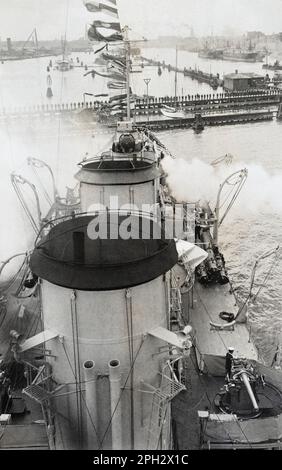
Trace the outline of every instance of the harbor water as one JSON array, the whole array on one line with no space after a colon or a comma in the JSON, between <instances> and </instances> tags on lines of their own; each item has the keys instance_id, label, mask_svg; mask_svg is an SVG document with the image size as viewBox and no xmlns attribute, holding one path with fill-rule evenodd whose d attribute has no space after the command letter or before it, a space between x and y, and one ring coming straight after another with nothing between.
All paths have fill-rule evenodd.
<instances>
[{"instance_id":1,"label":"harbor water","mask_svg":"<svg viewBox=\"0 0 282 470\"><path fill-rule=\"evenodd\" d=\"M206 197L213 208L221 177L242 168L248 168L249 177L237 201L221 227L219 240L233 284L240 298L244 300L249 291L251 271L258 256L282 243L282 189L282 122L274 120L269 122L206 128L202 134L195 134L191 129L161 132L157 135L177 159L164 163L165 169L170 171L172 188L175 193L180 192L179 197L195 201ZM13 191L10 179L11 172L20 174L38 184L43 210L48 208L40 185L26 162L28 156L44 160L53 168L60 192L64 195L67 187L73 187L76 183L73 177L77 165L86 155L93 156L110 145L111 135L99 133L94 124L70 115L64 118L57 116L43 119L7 118L0 120L0 166L1 176L0 195L2 202L2 219L0 233L0 261L31 246L34 235ZM66 73L51 70L53 97L51 101L46 98L48 58L0 63L0 107L18 107L36 104L82 102L84 93L107 93L106 86L99 77L82 76L86 73L84 67L78 67ZM281 299L282 265L280 257L277 261L249 314L250 323L260 352L267 363L271 363L282 326L282 303ZM156 67L145 67L144 72L134 74L132 78L134 92L142 95L147 92L143 78L151 78L148 94L158 96L174 95L174 73L165 70L159 78ZM193 53L179 52L179 67L199 66L203 71L222 74L236 70L264 73L261 63L252 64L217 61L205 61ZM178 80L178 94L196 94L215 93L208 85L179 75ZM144 49L142 55L175 65L175 50L154 50ZM220 169L211 166L212 161L226 154L233 155L233 163L229 166L223 163ZM93 61L93 55L86 53L71 54L76 65L76 57L90 68ZM34 203L31 191L24 185L24 192L34 211ZM260 281L271 267L268 259L260 274Z\"/></svg>"}]
</instances>

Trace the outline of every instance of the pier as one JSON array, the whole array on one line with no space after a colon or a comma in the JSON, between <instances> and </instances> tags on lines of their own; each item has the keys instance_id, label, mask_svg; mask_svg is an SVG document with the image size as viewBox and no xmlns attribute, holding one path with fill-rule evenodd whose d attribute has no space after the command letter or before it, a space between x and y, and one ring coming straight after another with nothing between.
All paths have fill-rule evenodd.
<instances>
[{"instance_id":1,"label":"pier","mask_svg":"<svg viewBox=\"0 0 282 470\"><path fill-rule=\"evenodd\" d=\"M215 75L207 73L204 72L198 69L192 69L191 66L188 70L185 66L184 71L184 76L188 76L194 80L195 79L201 83L204 82L204 83L208 83L213 89L217 89L219 86L223 86L223 81L224 80L220 79L219 74Z\"/></svg>"},{"instance_id":2,"label":"pier","mask_svg":"<svg viewBox=\"0 0 282 470\"><path fill-rule=\"evenodd\" d=\"M266 110L256 110L258 111L246 112L220 113L202 116L202 121L204 126L213 126L249 123L253 122L268 121L273 119L273 112ZM155 131L192 128L195 121L194 116L190 116L186 118L160 119L151 119L148 121L138 119L136 124L143 126L143 125Z\"/></svg>"},{"instance_id":3,"label":"pier","mask_svg":"<svg viewBox=\"0 0 282 470\"><path fill-rule=\"evenodd\" d=\"M215 74L209 73L202 71L198 68L185 67L183 68L177 67L170 64L166 64L163 60L163 62L157 61L153 59L149 59L145 57L140 57L144 65L151 66L162 67L163 69L167 69L169 72L172 71L182 74L189 77L193 80L196 80L200 83L206 83L212 87L215 91L219 87L224 87L224 80L220 77L219 73ZM278 77L271 78L266 79L263 85L265 90L271 83L274 87L282 82L282 78Z\"/></svg>"},{"instance_id":4,"label":"pier","mask_svg":"<svg viewBox=\"0 0 282 470\"><path fill-rule=\"evenodd\" d=\"M247 123L273 119L275 113L277 113L277 118L281 120L282 90L264 91L255 92L210 94L206 95L191 95L174 97L146 98L136 99L133 115L136 123L141 126L145 125L153 130L163 130L177 128L188 128L193 126L196 113L202 117L204 126L210 126L241 123ZM91 119L108 127L117 120L104 118L98 113L107 105L107 101L84 101L58 104L53 103L13 108L6 108L0 109L0 120L7 119L45 119L62 116L81 119ZM183 111L184 117L165 117L160 110L165 106Z\"/></svg>"},{"instance_id":5,"label":"pier","mask_svg":"<svg viewBox=\"0 0 282 470\"><path fill-rule=\"evenodd\" d=\"M270 107L277 110L282 99L282 90L275 90L269 91L262 90L257 91L238 93L226 93L199 95L191 95L172 97L137 98L135 104L134 115L161 115L161 109L165 106L179 108L187 112L199 112L203 114L221 110L221 111L244 109L251 110ZM0 118L11 116L26 115L64 114L77 113L85 109L94 111L98 111L107 104L107 101L78 101L78 102L41 104L30 106L6 107L0 108Z\"/></svg>"},{"instance_id":6,"label":"pier","mask_svg":"<svg viewBox=\"0 0 282 470\"><path fill-rule=\"evenodd\" d=\"M163 67L163 68L168 70L169 72L172 71L183 74L185 76L189 76L189 77L198 81L201 83L203 82L209 84L213 89L217 89L218 87L223 85L223 80L219 78L219 74L215 75L204 72L198 69L186 68L187 67L181 68L168 64L144 57L140 57L142 61L147 63L147 65Z\"/></svg>"}]
</instances>

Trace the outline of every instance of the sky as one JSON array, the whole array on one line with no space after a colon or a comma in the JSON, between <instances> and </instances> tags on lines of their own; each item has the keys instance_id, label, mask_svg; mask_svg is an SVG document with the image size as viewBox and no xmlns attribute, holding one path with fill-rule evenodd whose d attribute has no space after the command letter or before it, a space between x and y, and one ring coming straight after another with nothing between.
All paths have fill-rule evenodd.
<instances>
[{"instance_id":1,"label":"sky","mask_svg":"<svg viewBox=\"0 0 282 470\"><path fill-rule=\"evenodd\" d=\"M243 32L257 30L269 33L282 31L282 0L117 0L122 24L128 24L137 35L144 36L151 38L161 35L177 35L186 36L190 34L191 25L196 35L221 34L231 32ZM25 40L35 26L37 29L39 40L60 38L66 31L68 40L84 36L86 23L91 23L93 15L87 11L81 0L0 0L0 39L5 40L7 36L17 40Z\"/></svg>"}]
</instances>

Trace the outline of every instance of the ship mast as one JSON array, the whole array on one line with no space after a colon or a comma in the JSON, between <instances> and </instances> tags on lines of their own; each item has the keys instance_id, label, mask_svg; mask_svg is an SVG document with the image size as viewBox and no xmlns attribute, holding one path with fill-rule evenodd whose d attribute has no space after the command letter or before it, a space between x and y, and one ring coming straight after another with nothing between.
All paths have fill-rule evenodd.
<instances>
[{"instance_id":1,"label":"ship mast","mask_svg":"<svg viewBox=\"0 0 282 470\"><path fill-rule=\"evenodd\" d=\"M176 58L175 75L175 104L176 106L177 94L177 77L178 79L177 75L178 59L178 48L176 45Z\"/></svg>"}]
</instances>

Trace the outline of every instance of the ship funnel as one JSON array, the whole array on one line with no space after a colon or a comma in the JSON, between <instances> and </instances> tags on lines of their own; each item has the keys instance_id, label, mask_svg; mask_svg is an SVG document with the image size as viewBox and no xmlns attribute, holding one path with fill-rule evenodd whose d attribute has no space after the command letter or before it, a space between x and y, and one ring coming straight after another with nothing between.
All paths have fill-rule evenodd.
<instances>
[{"instance_id":1,"label":"ship funnel","mask_svg":"<svg viewBox=\"0 0 282 470\"><path fill-rule=\"evenodd\" d=\"M112 439L112 450L122 450L122 431L121 408L121 383L120 360L111 360L108 365L109 369L110 390L111 410L111 417Z\"/></svg>"},{"instance_id":2,"label":"ship funnel","mask_svg":"<svg viewBox=\"0 0 282 470\"><path fill-rule=\"evenodd\" d=\"M88 450L98 449L97 423L98 425L97 408L97 376L95 368L95 361L89 360L83 363L83 367L84 377L86 394L85 392L86 410L87 434L87 446Z\"/></svg>"}]
</instances>

